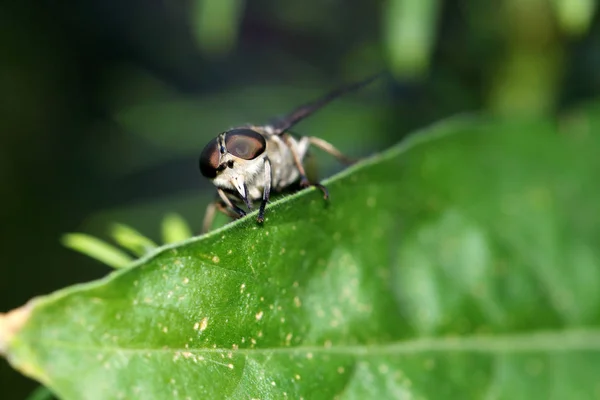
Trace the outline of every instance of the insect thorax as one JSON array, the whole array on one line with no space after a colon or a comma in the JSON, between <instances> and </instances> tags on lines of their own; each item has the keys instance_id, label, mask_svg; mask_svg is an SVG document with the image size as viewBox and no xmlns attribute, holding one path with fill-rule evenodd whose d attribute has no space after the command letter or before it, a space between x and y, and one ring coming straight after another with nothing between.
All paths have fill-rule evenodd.
<instances>
[{"instance_id":1,"label":"insect thorax","mask_svg":"<svg viewBox=\"0 0 600 400\"><path fill-rule=\"evenodd\" d=\"M265 137L267 141L267 154L271 163L272 179L272 188L278 192L288 187L298 180L300 176L298 169L295 164L294 157L291 147L295 150L301 162L306 155L309 145L309 141L308 137L302 137L297 139L287 134L281 136L265 133Z\"/></svg>"}]
</instances>

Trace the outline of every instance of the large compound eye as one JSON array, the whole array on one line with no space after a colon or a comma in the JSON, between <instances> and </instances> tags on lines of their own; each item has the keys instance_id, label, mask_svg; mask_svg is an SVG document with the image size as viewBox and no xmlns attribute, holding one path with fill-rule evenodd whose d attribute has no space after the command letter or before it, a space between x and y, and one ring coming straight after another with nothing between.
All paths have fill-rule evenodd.
<instances>
[{"instance_id":1,"label":"large compound eye","mask_svg":"<svg viewBox=\"0 0 600 400\"><path fill-rule=\"evenodd\" d=\"M200 156L199 163L200 170L203 176L212 179L216 177L217 173L217 169L219 165L219 155L220 155L218 147L217 139L215 138L208 143L203 150Z\"/></svg>"},{"instance_id":2,"label":"large compound eye","mask_svg":"<svg viewBox=\"0 0 600 400\"><path fill-rule=\"evenodd\" d=\"M234 129L227 132L225 138L225 144L228 152L234 156L247 160L251 160L262 154L266 148L266 142L264 137L257 132L250 129Z\"/></svg>"}]
</instances>

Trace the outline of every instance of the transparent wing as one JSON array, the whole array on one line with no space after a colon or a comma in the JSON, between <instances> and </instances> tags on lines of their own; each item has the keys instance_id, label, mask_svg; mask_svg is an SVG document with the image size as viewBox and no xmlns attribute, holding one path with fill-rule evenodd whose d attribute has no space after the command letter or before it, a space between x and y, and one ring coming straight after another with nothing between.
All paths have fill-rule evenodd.
<instances>
[{"instance_id":1,"label":"transparent wing","mask_svg":"<svg viewBox=\"0 0 600 400\"><path fill-rule=\"evenodd\" d=\"M345 86L333 91L322 97L312 102L302 105L283 117L278 118L272 121L268 125L275 134L279 135L286 131L305 118L311 115L332 101L348 93L359 89L367 85L377 79L388 73L385 72L381 72L364 80Z\"/></svg>"}]
</instances>

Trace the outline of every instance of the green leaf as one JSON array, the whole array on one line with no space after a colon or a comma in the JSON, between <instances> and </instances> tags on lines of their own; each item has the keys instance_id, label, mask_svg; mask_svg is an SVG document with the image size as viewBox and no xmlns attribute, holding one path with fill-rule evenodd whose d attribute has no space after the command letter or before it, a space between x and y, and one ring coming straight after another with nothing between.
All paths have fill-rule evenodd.
<instances>
[{"instance_id":1,"label":"green leaf","mask_svg":"<svg viewBox=\"0 0 600 400\"><path fill-rule=\"evenodd\" d=\"M193 3L193 10L194 20L192 23L194 27L194 31L199 47L205 54L215 56L223 56L232 50L236 44L239 27L244 6L244 2L240 0L222 0L218 1L202 0L195 0Z\"/></svg>"},{"instance_id":2,"label":"green leaf","mask_svg":"<svg viewBox=\"0 0 600 400\"><path fill-rule=\"evenodd\" d=\"M553 0L554 10L559 24L563 31L570 35L577 36L585 34L589 29L594 17L597 7L597 0Z\"/></svg>"},{"instance_id":3,"label":"green leaf","mask_svg":"<svg viewBox=\"0 0 600 400\"><path fill-rule=\"evenodd\" d=\"M157 246L153 241L134 229L124 224L114 223L111 230L111 235L116 242L136 255L141 256L156 248Z\"/></svg>"},{"instance_id":4,"label":"green leaf","mask_svg":"<svg viewBox=\"0 0 600 400\"><path fill-rule=\"evenodd\" d=\"M162 227L162 231L163 241L166 243L175 243L179 241L182 241L191 237L192 233L191 229L185 220L178 214L174 213L169 213L163 220Z\"/></svg>"},{"instance_id":5,"label":"green leaf","mask_svg":"<svg viewBox=\"0 0 600 400\"><path fill-rule=\"evenodd\" d=\"M45 384L62 399L269 398L319 399L418 398L444 399L455 398L590 398L598 394L597 372L600 367L600 235L598 178L600 170L598 120L580 111L559 122L468 119L446 122L416 135L395 148L361 163L326 182L332 199L326 204L317 190L306 190L269 205L264 226L257 225L253 214L212 233L162 248L133 265L96 282L75 286L35 300L0 319L0 347L14 367Z\"/></svg>"},{"instance_id":6,"label":"green leaf","mask_svg":"<svg viewBox=\"0 0 600 400\"><path fill-rule=\"evenodd\" d=\"M392 72L398 76L410 77L423 75L427 69L435 38L437 17L441 7L440 0L387 0L383 14L385 43Z\"/></svg>"},{"instance_id":7,"label":"green leaf","mask_svg":"<svg viewBox=\"0 0 600 400\"><path fill-rule=\"evenodd\" d=\"M26 400L53 400L54 398L53 394L45 387L44 386L40 386L34 390L27 398Z\"/></svg>"},{"instance_id":8,"label":"green leaf","mask_svg":"<svg viewBox=\"0 0 600 400\"><path fill-rule=\"evenodd\" d=\"M97 260L114 268L123 268L129 266L133 260L131 256L112 245L98 238L82 233L71 233L63 235L61 241L64 246L87 255Z\"/></svg>"}]
</instances>

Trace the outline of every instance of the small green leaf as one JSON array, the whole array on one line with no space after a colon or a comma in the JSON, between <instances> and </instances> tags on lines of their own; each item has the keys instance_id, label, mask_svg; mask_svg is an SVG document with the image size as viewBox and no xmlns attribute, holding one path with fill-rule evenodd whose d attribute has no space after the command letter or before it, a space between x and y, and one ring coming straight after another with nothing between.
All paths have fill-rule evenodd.
<instances>
[{"instance_id":1,"label":"small green leaf","mask_svg":"<svg viewBox=\"0 0 600 400\"><path fill-rule=\"evenodd\" d=\"M188 239L192 237L192 233L191 229L185 220L178 214L174 213L170 213L163 218L162 229L162 234L164 243L174 243L182 241Z\"/></svg>"},{"instance_id":2,"label":"small green leaf","mask_svg":"<svg viewBox=\"0 0 600 400\"><path fill-rule=\"evenodd\" d=\"M598 175L600 170L600 112L576 112L560 121L468 119L446 122L415 135L398 146L362 162L326 182L332 197L328 204L314 188L270 203L265 224L257 225L253 214L209 234L162 248L99 281L72 287L34 300L24 307L0 317L0 349L14 367L45 384L62 399L273 398L313 399L464 398L592 398L598 394L597 372L600 368L600 231Z\"/></svg>"},{"instance_id":3,"label":"small green leaf","mask_svg":"<svg viewBox=\"0 0 600 400\"><path fill-rule=\"evenodd\" d=\"M236 45L239 27L245 3L241 0L221 0L217 1L207 0L194 0L193 14L194 18L193 24L194 28L194 32L200 48L205 54L213 56L221 56L228 53Z\"/></svg>"},{"instance_id":4,"label":"small green leaf","mask_svg":"<svg viewBox=\"0 0 600 400\"><path fill-rule=\"evenodd\" d=\"M561 28L567 33L576 36L584 34L588 31L594 17L597 7L597 0L553 0L556 15Z\"/></svg>"},{"instance_id":5,"label":"small green leaf","mask_svg":"<svg viewBox=\"0 0 600 400\"><path fill-rule=\"evenodd\" d=\"M55 398L50 390L43 386L40 386L34 390L26 399L27 400L52 400Z\"/></svg>"},{"instance_id":6,"label":"small green leaf","mask_svg":"<svg viewBox=\"0 0 600 400\"><path fill-rule=\"evenodd\" d=\"M80 252L114 268L123 268L129 266L133 260L132 257L110 244L95 237L81 233L64 234L61 241L63 245L76 251Z\"/></svg>"},{"instance_id":7,"label":"small green leaf","mask_svg":"<svg viewBox=\"0 0 600 400\"><path fill-rule=\"evenodd\" d=\"M141 256L156 248L157 246L153 241L127 225L114 223L111 229L111 235L118 244L135 254Z\"/></svg>"},{"instance_id":8,"label":"small green leaf","mask_svg":"<svg viewBox=\"0 0 600 400\"><path fill-rule=\"evenodd\" d=\"M388 0L384 9L384 35L391 71L398 76L418 76L423 74L427 69L435 37L436 22L440 7L440 0Z\"/></svg>"}]
</instances>

